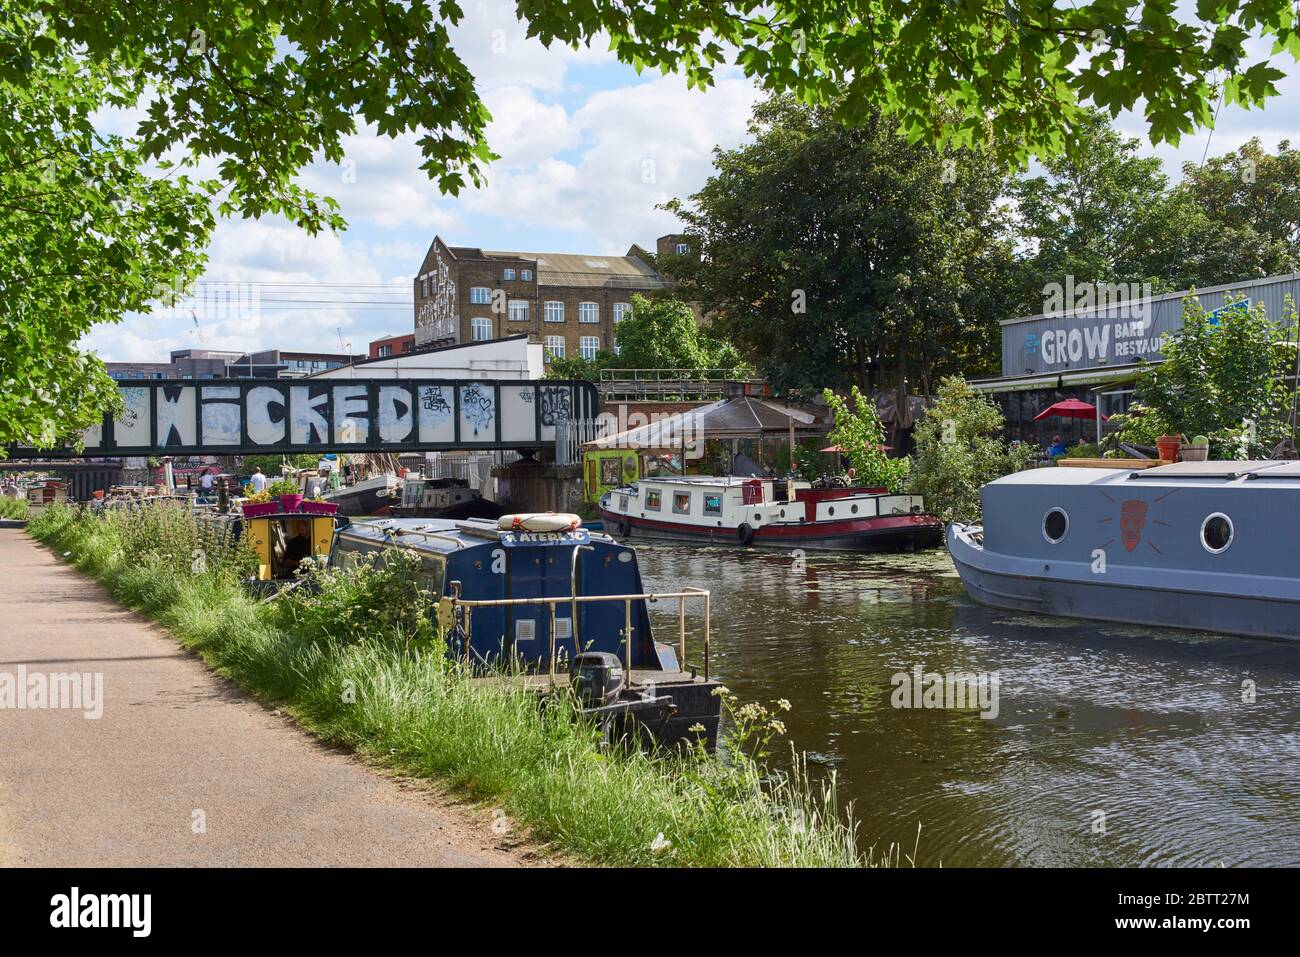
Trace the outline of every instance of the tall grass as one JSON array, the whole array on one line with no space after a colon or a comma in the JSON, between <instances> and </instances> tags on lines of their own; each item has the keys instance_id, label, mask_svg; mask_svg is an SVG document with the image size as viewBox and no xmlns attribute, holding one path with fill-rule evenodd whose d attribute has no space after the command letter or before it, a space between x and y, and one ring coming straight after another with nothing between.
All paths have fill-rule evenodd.
<instances>
[{"instance_id":1,"label":"tall grass","mask_svg":"<svg viewBox=\"0 0 1300 957\"><path fill-rule=\"evenodd\" d=\"M0 519L26 519L28 515L28 506L26 501L6 495L0 495Z\"/></svg>"},{"instance_id":2,"label":"tall grass","mask_svg":"<svg viewBox=\"0 0 1300 957\"><path fill-rule=\"evenodd\" d=\"M302 725L324 739L405 774L440 779L472 798L496 803L539 840L570 856L603 865L850 866L897 862L895 851L880 859L858 850L851 816L836 805L833 786L812 785L798 761L793 774L768 771L763 755L783 731L774 709L729 704L733 718L732 745L721 756L648 754L605 745L596 729L576 715L568 697L557 697L542 708L534 695L502 684L474 683L444 654L440 642L400 613L389 614L364 603L405 593L400 568L317 573L320 590L265 603L248 596L238 583L249 558L239 543L222 543L223 553L196 564L193 549L203 549L201 526L184 510L156 508L102 517L55 505L29 524L32 533L106 586L116 598L155 619L220 673L255 694L282 704ZM341 613L358 605L368 624Z\"/></svg>"}]
</instances>

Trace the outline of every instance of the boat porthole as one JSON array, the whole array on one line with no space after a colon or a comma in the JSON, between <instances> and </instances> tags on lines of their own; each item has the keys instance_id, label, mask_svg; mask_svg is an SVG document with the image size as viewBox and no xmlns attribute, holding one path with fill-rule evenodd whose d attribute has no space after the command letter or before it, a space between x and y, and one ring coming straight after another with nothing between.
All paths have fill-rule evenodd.
<instances>
[{"instance_id":1,"label":"boat porthole","mask_svg":"<svg viewBox=\"0 0 1300 957\"><path fill-rule=\"evenodd\" d=\"M859 509L857 505L853 505L851 508L851 512L854 514L857 514Z\"/></svg>"},{"instance_id":2,"label":"boat porthole","mask_svg":"<svg viewBox=\"0 0 1300 957\"><path fill-rule=\"evenodd\" d=\"M1219 554L1226 550L1233 541L1234 531L1231 520L1224 513L1213 513L1206 518L1202 524L1200 534L1203 547L1212 554Z\"/></svg>"},{"instance_id":3,"label":"boat porthole","mask_svg":"<svg viewBox=\"0 0 1300 957\"><path fill-rule=\"evenodd\" d=\"M759 513L755 513L754 516L754 520L756 523L761 521L761 514Z\"/></svg>"},{"instance_id":4,"label":"boat porthole","mask_svg":"<svg viewBox=\"0 0 1300 957\"><path fill-rule=\"evenodd\" d=\"M786 512L783 508L781 511L780 509L780 515L781 519L786 517Z\"/></svg>"},{"instance_id":5,"label":"boat porthole","mask_svg":"<svg viewBox=\"0 0 1300 957\"><path fill-rule=\"evenodd\" d=\"M1068 532L1069 522L1067 513L1059 507L1054 507L1047 512L1043 520L1043 536L1050 544L1056 544L1062 541Z\"/></svg>"},{"instance_id":6,"label":"boat porthole","mask_svg":"<svg viewBox=\"0 0 1300 957\"><path fill-rule=\"evenodd\" d=\"M834 506L829 506L828 509L828 514L830 515L834 515L835 511L835 510Z\"/></svg>"}]
</instances>

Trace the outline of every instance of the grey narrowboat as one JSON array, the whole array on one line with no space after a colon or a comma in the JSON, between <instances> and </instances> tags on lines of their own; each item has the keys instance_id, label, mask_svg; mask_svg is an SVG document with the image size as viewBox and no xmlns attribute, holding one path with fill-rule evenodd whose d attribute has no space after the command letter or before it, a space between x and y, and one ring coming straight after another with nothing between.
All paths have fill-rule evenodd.
<instances>
[{"instance_id":1,"label":"grey narrowboat","mask_svg":"<svg viewBox=\"0 0 1300 957\"><path fill-rule=\"evenodd\" d=\"M1040 468L1010 475L987 484L982 491L983 525L950 524L946 540L955 565L971 597L989 606L1043 614L1275 638L1300 639L1300 550L1290 529L1300 532L1300 461L1210 461L1184 462L1145 469Z\"/></svg>"}]
</instances>

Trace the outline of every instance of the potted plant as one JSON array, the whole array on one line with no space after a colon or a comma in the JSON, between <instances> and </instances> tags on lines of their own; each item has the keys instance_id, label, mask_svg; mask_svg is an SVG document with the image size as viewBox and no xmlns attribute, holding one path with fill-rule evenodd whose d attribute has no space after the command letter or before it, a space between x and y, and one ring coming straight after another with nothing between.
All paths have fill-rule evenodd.
<instances>
[{"instance_id":1,"label":"potted plant","mask_svg":"<svg viewBox=\"0 0 1300 957\"><path fill-rule=\"evenodd\" d=\"M248 494L241 503L241 510L246 517L252 517L269 514L274 514L280 510L280 502L272 501L269 491L265 491Z\"/></svg>"},{"instance_id":2,"label":"potted plant","mask_svg":"<svg viewBox=\"0 0 1300 957\"><path fill-rule=\"evenodd\" d=\"M278 497L282 510L286 512L293 512L299 510L303 497L297 485L288 479L280 479L270 484L267 490L271 497Z\"/></svg>"},{"instance_id":3,"label":"potted plant","mask_svg":"<svg viewBox=\"0 0 1300 957\"><path fill-rule=\"evenodd\" d=\"M1178 456L1184 440L1181 434L1175 435L1163 435L1158 437L1156 442L1159 458L1163 461L1173 462L1178 460Z\"/></svg>"},{"instance_id":4,"label":"potted plant","mask_svg":"<svg viewBox=\"0 0 1300 957\"><path fill-rule=\"evenodd\" d=\"M339 507L338 503L326 501L320 497L309 499L305 499L301 502L300 507L302 511L311 514L332 515L337 513Z\"/></svg>"},{"instance_id":5,"label":"potted plant","mask_svg":"<svg viewBox=\"0 0 1300 957\"><path fill-rule=\"evenodd\" d=\"M1182 457L1184 461L1194 461L1199 462L1208 460L1209 444L1208 436L1198 435L1182 447Z\"/></svg>"}]
</instances>

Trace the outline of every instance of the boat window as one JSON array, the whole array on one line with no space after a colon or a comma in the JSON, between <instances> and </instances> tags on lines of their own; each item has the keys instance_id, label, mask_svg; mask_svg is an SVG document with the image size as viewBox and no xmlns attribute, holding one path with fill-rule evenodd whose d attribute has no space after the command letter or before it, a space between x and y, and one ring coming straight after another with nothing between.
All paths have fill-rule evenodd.
<instances>
[{"instance_id":1,"label":"boat window","mask_svg":"<svg viewBox=\"0 0 1300 957\"><path fill-rule=\"evenodd\" d=\"M645 504L645 509L650 510L659 511L661 508L661 500L662 494L659 489L650 489L646 491Z\"/></svg>"},{"instance_id":2,"label":"boat window","mask_svg":"<svg viewBox=\"0 0 1300 957\"><path fill-rule=\"evenodd\" d=\"M1201 527L1201 539L1204 547L1213 554L1217 554L1226 550L1232 542L1234 531L1231 520L1222 513L1214 513L1206 518Z\"/></svg>"},{"instance_id":3,"label":"boat window","mask_svg":"<svg viewBox=\"0 0 1300 957\"><path fill-rule=\"evenodd\" d=\"M619 496L619 510L625 512L628 510L628 497L625 493Z\"/></svg>"},{"instance_id":4,"label":"boat window","mask_svg":"<svg viewBox=\"0 0 1300 957\"><path fill-rule=\"evenodd\" d=\"M1067 533L1069 523L1068 516L1064 510L1059 507L1050 509L1046 514L1043 521L1043 533L1048 542L1055 544L1063 540Z\"/></svg>"},{"instance_id":5,"label":"boat window","mask_svg":"<svg viewBox=\"0 0 1300 957\"><path fill-rule=\"evenodd\" d=\"M707 515L718 515L722 513L722 497L718 494L706 494L704 497L704 513Z\"/></svg>"},{"instance_id":6,"label":"boat window","mask_svg":"<svg viewBox=\"0 0 1300 957\"><path fill-rule=\"evenodd\" d=\"M673 512L677 514L689 514L691 507L691 493L687 492L675 492L673 496Z\"/></svg>"}]
</instances>

